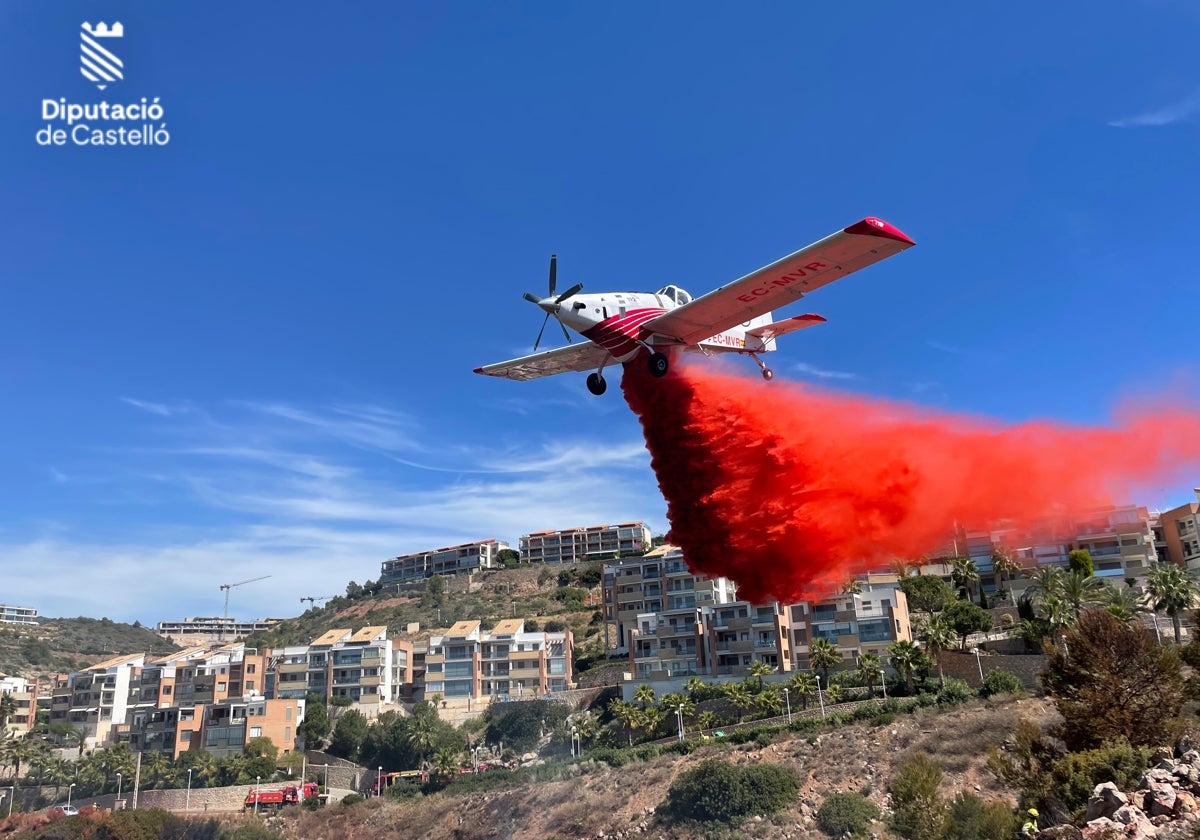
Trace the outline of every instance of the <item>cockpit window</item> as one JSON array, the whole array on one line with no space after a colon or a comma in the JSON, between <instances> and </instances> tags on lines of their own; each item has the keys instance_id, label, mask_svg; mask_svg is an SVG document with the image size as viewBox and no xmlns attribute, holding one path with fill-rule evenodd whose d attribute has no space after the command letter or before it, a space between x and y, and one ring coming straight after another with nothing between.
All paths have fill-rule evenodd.
<instances>
[{"instance_id":1,"label":"cockpit window","mask_svg":"<svg viewBox=\"0 0 1200 840\"><path fill-rule=\"evenodd\" d=\"M673 285L669 285L658 291L657 294L666 297L670 299L679 305L683 305L691 302L691 296L685 290Z\"/></svg>"}]
</instances>

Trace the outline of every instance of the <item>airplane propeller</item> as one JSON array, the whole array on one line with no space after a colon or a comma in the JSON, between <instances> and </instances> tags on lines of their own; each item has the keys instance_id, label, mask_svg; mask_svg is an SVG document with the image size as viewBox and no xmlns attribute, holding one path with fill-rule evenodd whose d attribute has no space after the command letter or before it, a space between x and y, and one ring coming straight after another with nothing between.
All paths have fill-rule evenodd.
<instances>
[{"instance_id":1,"label":"airplane propeller","mask_svg":"<svg viewBox=\"0 0 1200 840\"><path fill-rule=\"evenodd\" d=\"M558 312L561 303L583 289L583 283L578 283L572 286L560 295L556 295L556 255L552 255L550 262L548 295L546 299L542 299L528 292L523 295L524 299L537 305L545 310L546 316L540 329L533 350L536 352L550 316ZM570 334L560 320L559 324L568 343L573 343ZM554 298L551 303L546 303L550 298Z\"/></svg>"}]
</instances>

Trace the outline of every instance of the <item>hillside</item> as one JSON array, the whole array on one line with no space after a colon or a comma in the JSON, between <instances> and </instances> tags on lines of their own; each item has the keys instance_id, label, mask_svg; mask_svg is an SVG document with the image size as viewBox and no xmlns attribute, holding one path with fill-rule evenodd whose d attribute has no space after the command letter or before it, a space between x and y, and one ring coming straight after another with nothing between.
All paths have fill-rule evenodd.
<instances>
[{"instance_id":1,"label":"hillside","mask_svg":"<svg viewBox=\"0 0 1200 840\"><path fill-rule=\"evenodd\" d=\"M940 792L948 799L963 791L1015 805L1017 796L986 769L987 748L1009 740L1021 718L1044 724L1057 716L1045 700L1007 698L975 701L948 711L930 707L877 726L862 722L806 736L786 732L765 747L755 743L704 747L687 756L669 754L615 768L592 761L563 766L562 779L530 783L515 789L459 794L449 790L408 801L376 800L314 812L293 811L271 821L287 840L340 840L344 838L456 840L483 840L487 838L611 838L639 835L666 838L695 837L694 829L672 825L654 812L664 801L673 779L708 758L717 757L741 766L769 762L795 768L803 782L796 804L774 817L750 822L732 836L775 838L825 837L816 826L815 813L829 793L861 792L882 808L894 767L902 758L919 751L930 755L945 771ZM892 836L880 822L871 831L884 836Z\"/></svg>"},{"instance_id":2,"label":"hillside","mask_svg":"<svg viewBox=\"0 0 1200 840\"><path fill-rule=\"evenodd\" d=\"M438 629L446 629L458 620L480 619L485 629L504 618L523 617L541 629L555 629L563 623L574 632L577 657L603 654L603 628L599 613L601 601L601 563L555 567L540 566L484 571L468 577L442 578L384 587L372 582L347 584L347 594L310 608L297 618L284 620L267 632L249 637L248 645L261 648L306 644L329 629L378 625L387 626L390 637L426 638ZM413 623L420 628L414 633L407 632Z\"/></svg>"},{"instance_id":3,"label":"hillside","mask_svg":"<svg viewBox=\"0 0 1200 840\"><path fill-rule=\"evenodd\" d=\"M118 655L140 653L162 654L180 649L178 645L137 624L127 624L104 618L44 618L41 624L34 626L13 625L0 627L0 672L28 677L42 677L64 672L77 671L97 662Z\"/></svg>"}]
</instances>

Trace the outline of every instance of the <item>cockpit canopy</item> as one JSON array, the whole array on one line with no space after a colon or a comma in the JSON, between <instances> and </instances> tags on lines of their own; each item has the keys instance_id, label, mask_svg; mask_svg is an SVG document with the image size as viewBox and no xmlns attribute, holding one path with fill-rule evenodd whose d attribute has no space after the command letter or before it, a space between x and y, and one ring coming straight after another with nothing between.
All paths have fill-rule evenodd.
<instances>
[{"instance_id":1,"label":"cockpit canopy","mask_svg":"<svg viewBox=\"0 0 1200 840\"><path fill-rule=\"evenodd\" d=\"M687 291L674 285L668 285L659 290L656 294L669 298L677 304L681 306L691 302L692 298Z\"/></svg>"}]
</instances>

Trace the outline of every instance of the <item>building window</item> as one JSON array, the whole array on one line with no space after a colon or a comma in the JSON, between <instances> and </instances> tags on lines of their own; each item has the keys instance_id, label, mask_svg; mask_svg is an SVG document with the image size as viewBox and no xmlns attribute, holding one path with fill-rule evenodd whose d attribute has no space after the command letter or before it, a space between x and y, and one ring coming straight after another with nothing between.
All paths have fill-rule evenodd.
<instances>
[{"instance_id":1,"label":"building window","mask_svg":"<svg viewBox=\"0 0 1200 840\"><path fill-rule=\"evenodd\" d=\"M180 739L181 743L190 743L192 735L192 730L185 730L180 733Z\"/></svg>"},{"instance_id":2,"label":"building window","mask_svg":"<svg viewBox=\"0 0 1200 840\"><path fill-rule=\"evenodd\" d=\"M228 685L224 682L219 682L218 685L218 690L221 691L225 691L227 686Z\"/></svg>"},{"instance_id":3,"label":"building window","mask_svg":"<svg viewBox=\"0 0 1200 840\"><path fill-rule=\"evenodd\" d=\"M257 738L262 737L262 728L259 726L251 726L249 732L250 738Z\"/></svg>"},{"instance_id":4,"label":"building window","mask_svg":"<svg viewBox=\"0 0 1200 840\"><path fill-rule=\"evenodd\" d=\"M292 719L292 713L293 709L290 706L285 709L285 721L290 722Z\"/></svg>"},{"instance_id":5,"label":"building window","mask_svg":"<svg viewBox=\"0 0 1200 840\"><path fill-rule=\"evenodd\" d=\"M172 691L172 685L164 685L162 689L162 695L171 695Z\"/></svg>"},{"instance_id":6,"label":"building window","mask_svg":"<svg viewBox=\"0 0 1200 840\"><path fill-rule=\"evenodd\" d=\"M256 672L256 665L252 663L246 665L246 673L251 674Z\"/></svg>"},{"instance_id":7,"label":"building window","mask_svg":"<svg viewBox=\"0 0 1200 840\"><path fill-rule=\"evenodd\" d=\"M255 689L255 681L249 679L246 684L246 690L249 692L253 692Z\"/></svg>"},{"instance_id":8,"label":"building window","mask_svg":"<svg viewBox=\"0 0 1200 840\"><path fill-rule=\"evenodd\" d=\"M290 743L292 740L292 731L291 727L285 727L284 734L284 741Z\"/></svg>"}]
</instances>

